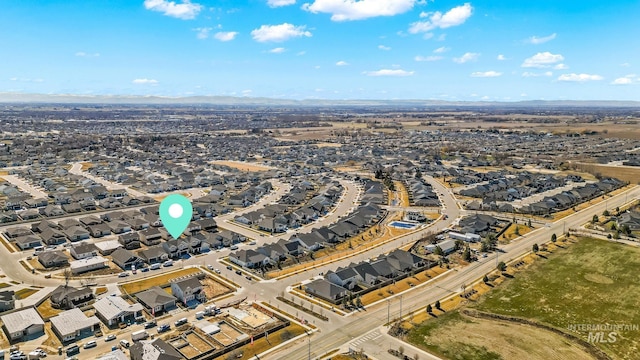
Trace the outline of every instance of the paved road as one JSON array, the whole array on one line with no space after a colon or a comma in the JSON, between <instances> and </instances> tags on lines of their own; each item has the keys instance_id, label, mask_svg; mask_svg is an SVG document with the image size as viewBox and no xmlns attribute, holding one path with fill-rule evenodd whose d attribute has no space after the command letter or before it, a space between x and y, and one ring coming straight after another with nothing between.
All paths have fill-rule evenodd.
<instances>
[{"instance_id":1,"label":"paved road","mask_svg":"<svg viewBox=\"0 0 640 360\"><path fill-rule=\"evenodd\" d=\"M48 194L41 190L33 186L20 178L16 175L3 175L2 178L14 185L24 192L30 194L34 198L48 198Z\"/></svg>"},{"instance_id":2,"label":"paved road","mask_svg":"<svg viewBox=\"0 0 640 360\"><path fill-rule=\"evenodd\" d=\"M323 327L321 332L311 337L311 350L319 356L340 347L366 334L373 328L386 323L388 310L396 318L402 310L403 314L420 309L426 305L460 292L462 284L471 284L495 269L497 260L507 262L529 252L534 243L540 244L549 241L552 233L561 234L564 228L576 228L590 220L595 213L602 213L605 209L605 203L599 203L551 224L549 228L540 228L523 236L509 244L502 247L498 258L494 257L485 258L468 266L459 269L442 280L429 285L408 291L402 297L398 296L388 305L383 302L377 305L371 306L365 311L356 314L330 327ZM306 343L300 343L277 353L269 354L261 359L303 360L308 358ZM640 195L640 186L636 186L631 189L608 200L609 209L624 204L627 196L632 199ZM384 347L384 342L379 345Z\"/></svg>"}]
</instances>

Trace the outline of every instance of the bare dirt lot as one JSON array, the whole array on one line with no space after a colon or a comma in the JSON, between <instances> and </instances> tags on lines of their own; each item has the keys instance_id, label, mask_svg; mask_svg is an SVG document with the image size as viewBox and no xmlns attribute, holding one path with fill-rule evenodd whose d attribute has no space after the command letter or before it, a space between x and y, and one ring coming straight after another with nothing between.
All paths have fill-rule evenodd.
<instances>
[{"instance_id":1,"label":"bare dirt lot","mask_svg":"<svg viewBox=\"0 0 640 360\"><path fill-rule=\"evenodd\" d=\"M203 289L206 295L207 299L212 299L224 295L233 291L233 290L229 288L209 277L202 280L203 285Z\"/></svg>"}]
</instances>

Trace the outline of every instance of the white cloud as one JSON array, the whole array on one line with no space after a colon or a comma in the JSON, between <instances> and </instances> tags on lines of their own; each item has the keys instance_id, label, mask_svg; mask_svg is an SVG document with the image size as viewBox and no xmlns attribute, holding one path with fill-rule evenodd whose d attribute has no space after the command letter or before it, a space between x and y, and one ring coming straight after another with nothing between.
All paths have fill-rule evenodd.
<instances>
[{"instance_id":1,"label":"white cloud","mask_svg":"<svg viewBox=\"0 0 640 360\"><path fill-rule=\"evenodd\" d=\"M361 20L374 17L385 16L392 16L406 12L412 9L416 0L319 0L315 0L311 3L305 3L302 7L303 10L315 13L328 13L332 15L330 20L337 21Z\"/></svg>"},{"instance_id":2,"label":"white cloud","mask_svg":"<svg viewBox=\"0 0 640 360\"><path fill-rule=\"evenodd\" d=\"M419 56L415 56L414 60L420 62L426 62L437 61L443 59L443 57L441 56L423 56L417 55Z\"/></svg>"},{"instance_id":3,"label":"white cloud","mask_svg":"<svg viewBox=\"0 0 640 360\"><path fill-rule=\"evenodd\" d=\"M271 53L275 53L277 54L285 52L287 50L283 47L276 47L278 48L274 48L268 51Z\"/></svg>"},{"instance_id":4,"label":"white cloud","mask_svg":"<svg viewBox=\"0 0 640 360\"><path fill-rule=\"evenodd\" d=\"M181 19L186 20L195 18L203 8L203 6L196 3L192 3L188 0L184 0L180 3L176 3L175 1L159 0L145 0L144 5L146 9L163 13L164 15Z\"/></svg>"},{"instance_id":5,"label":"white cloud","mask_svg":"<svg viewBox=\"0 0 640 360\"><path fill-rule=\"evenodd\" d=\"M443 46L438 48L433 51L435 53L444 53L450 50L450 48L446 47Z\"/></svg>"},{"instance_id":6,"label":"white cloud","mask_svg":"<svg viewBox=\"0 0 640 360\"><path fill-rule=\"evenodd\" d=\"M302 56L306 54L306 51L298 51L300 52L296 53L296 56Z\"/></svg>"},{"instance_id":7,"label":"white cloud","mask_svg":"<svg viewBox=\"0 0 640 360\"><path fill-rule=\"evenodd\" d=\"M551 34L551 35L543 37L531 36L527 41L528 43L535 44L542 44L552 40L555 39L557 34L555 33Z\"/></svg>"},{"instance_id":8,"label":"white cloud","mask_svg":"<svg viewBox=\"0 0 640 360\"><path fill-rule=\"evenodd\" d=\"M219 32L215 33L213 37L218 40L221 41L225 42L233 40L238 34L238 32L230 31L228 32Z\"/></svg>"},{"instance_id":9,"label":"white cloud","mask_svg":"<svg viewBox=\"0 0 640 360\"><path fill-rule=\"evenodd\" d=\"M622 78L618 78L614 80L611 84L616 85L623 85L632 84L633 82L633 80L629 78L623 77Z\"/></svg>"},{"instance_id":10,"label":"white cloud","mask_svg":"<svg viewBox=\"0 0 640 360\"><path fill-rule=\"evenodd\" d=\"M391 50L391 47L386 46L382 45L380 45L379 44L378 49L387 51Z\"/></svg>"},{"instance_id":11,"label":"white cloud","mask_svg":"<svg viewBox=\"0 0 640 360\"><path fill-rule=\"evenodd\" d=\"M508 60L507 59L503 54L499 54L497 57L497 60L502 61Z\"/></svg>"},{"instance_id":12,"label":"white cloud","mask_svg":"<svg viewBox=\"0 0 640 360\"><path fill-rule=\"evenodd\" d=\"M100 53L93 53L93 54L82 52L77 52L76 51L75 56L80 57L99 57L100 55Z\"/></svg>"},{"instance_id":13,"label":"white cloud","mask_svg":"<svg viewBox=\"0 0 640 360\"><path fill-rule=\"evenodd\" d=\"M273 8L292 5L296 3L296 0L267 0L268 7L269 6Z\"/></svg>"},{"instance_id":14,"label":"white cloud","mask_svg":"<svg viewBox=\"0 0 640 360\"><path fill-rule=\"evenodd\" d=\"M549 52L541 52L536 54L529 58L525 59L521 66L527 68L547 68L551 66L564 60L563 56L559 54L553 54Z\"/></svg>"},{"instance_id":15,"label":"white cloud","mask_svg":"<svg viewBox=\"0 0 640 360\"><path fill-rule=\"evenodd\" d=\"M453 61L460 64L468 62L477 60L480 55L481 54L468 52L457 58L453 58Z\"/></svg>"},{"instance_id":16,"label":"white cloud","mask_svg":"<svg viewBox=\"0 0 640 360\"><path fill-rule=\"evenodd\" d=\"M305 26L295 26L288 23L284 23L279 25L263 25L259 28L252 31L251 34L254 40L260 42L280 42L285 41L291 38L300 37L311 37L312 35L310 32L305 30Z\"/></svg>"},{"instance_id":17,"label":"white cloud","mask_svg":"<svg viewBox=\"0 0 640 360\"><path fill-rule=\"evenodd\" d=\"M611 82L611 84L616 85L626 85L634 83L640 83L640 78L638 78L636 74L629 74L625 76L618 78Z\"/></svg>"},{"instance_id":18,"label":"white cloud","mask_svg":"<svg viewBox=\"0 0 640 360\"><path fill-rule=\"evenodd\" d=\"M553 75L554 74L550 71L548 71L543 73L527 72L523 72L522 75L524 77L540 77L545 76L549 77Z\"/></svg>"},{"instance_id":19,"label":"white cloud","mask_svg":"<svg viewBox=\"0 0 640 360\"><path fill-rule=\"evenodd\" d=\"M349 65L349 63L345 61L338 61L336 64L336 66L345 66Z\"/></svg>"},{"instance_id":20,"label":"white cloud","mask_svg":"<svg viewBox=\"0 0 640 360\"><path fill-rule=\"evenodd\" d=\"M562 63L555 65L553 68L553 69L558 70L565 70L570 68L566 65L567 64Z\"/></svg>"},{"instance_id":21,"label":"white cloud","mask_svg":"<svg viewBox=\"0 0 640 360\"><path fill-rule=\"evenodd\" d=\"M131 82L134 84L151 85L157 85L159 82L157 80L153 79L141 78L137 78L139 79L135 79Z\"/></svg>"},{"instance_id":22,"label":"white cloud","mask_svg":"<svg viewBox=\"0 0 640 360\"><path fill-rule=\"evenodd\" d=\"M212 28L208 27L204 28L198 28L192 29L198 33L196 35L198 39L207 39Z\"/></svg>"},{"instance_id":23,"label":"white cloud","mask_svg":"<svg viewBox=\"0 0 640 360\"><path fill-rule=\"evenodd\" d=\"M573 73L569 74L564 74L559 76L557 80L559 81L576 82L596 81L603 80L603 77L599 75L593 74L584 74L586 73L578 74Z\"/></svg>"},{"instance_id":24,"label":"white cloud","mask_svg":"<svg viewBox=\"0 0 640 360\"><path fill-rule=\"evenodd\" d=\"M630 63L626 62L621 64L620 65L620 66L625 67L629 67L630 65Z\"/></svg>"},{"instance_id":25,"label":"white cloud","mask_svg":"<svg viewBox=\"0 0 640 360\"><path fill-rule=\"evenodd\" d=\"M471 75L471 77L498 77L502 75L502 73L501 72L493 71L486 71L484 72L473 72Z\"/></svg>"},{"instance_id":26,"label":"white cloud","mask_svg":"<svg viewBox=\"0 0 640 360\"><path fill-rule=\"evenodd\" d=\"M428 20L415 22L411 24L408 31L413 34L431 31L438 28L443 29L463 24L472 14L473 9L469 2L464 4L465 5L458 6L451 9L444 14L438 11L431 13L425 13L420 16L424 18L428 16Z\"/></svg>"},{"instance_id":27,"label":"white cloud","mask_svg":"<svg viewBox=\"0 0 640 360\"><path fill-rule=\"evenodd\" d=\"M401 77L410 76L414 74L414 72L412 71L407 71L400 69L379 69L381 70L374 71L370 71L364 72L365 75L370 76L392 76Z\"/></svg>"}]
</instances>

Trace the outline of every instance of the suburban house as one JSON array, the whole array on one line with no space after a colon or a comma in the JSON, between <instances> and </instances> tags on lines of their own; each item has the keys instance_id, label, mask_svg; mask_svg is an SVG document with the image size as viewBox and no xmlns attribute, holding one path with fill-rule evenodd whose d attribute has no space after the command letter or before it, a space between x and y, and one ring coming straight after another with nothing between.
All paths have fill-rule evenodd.
<instances>
[{"instance_id":1,"label":"suburban house","mask_svg":"<svg viewBox=\"0 0 640 360\"><path fill-rule=\"evenodd\" d=\"M13 290L9 290L5 291L1 291L0 294L0 312L11 310L15 308L15 294Z\"/></svg>"},{"instance_id":2,"label":"suburban house","mask_svg":"<svg viewBox=\"0 0 640 360\"><path fill-rule=\"evenodd\" d=\"M148 264L161 263L169 259L169 256L162 246L153 246L143 250L137 251L137 255L142 259Z\"/></svg>"},{"instance_id":3,"label":"suburban house","mask_svg":"<svg viewBox=\"0 0 640 360\"><path fill-rule=\"evenodd\" d=\"M97 223L99 224L95 224L87 226L86 227L89 232L91 236L97 238L109 235L111 234L111 229L107 224L103 223Z\"/></svg>"},{"instance_id":4,"label":"suburban house","mask_svg":"<svg viewBox=\"0 0 640 360\"><path fill-rule=\"evenodd\" d=\"M326 279L332 283L347 289L353 290L357 283L364 280L355 270L349 267L339 268L335 271L328 271L326 275Z\"/></svg>"},{"instance_id":5,"label":"suburban house","mask_svg":"<svg viewBox=\"0 0 640 360\"><path fill-rule=\"evenodd\" d=\"M65 234L59 230L54 228L47 228L42 231L40 235L44 243L48 245L56 245L60 244L65 243L67 239Z\"/></svg>"},{"instance_id":6,"label":"suburban house","mask_svg":"<svg viewBox=\"0 0 640 360\"><path fill-rule=\"evenodd\" d=\"M135 232L124 234L118 236L118 242L122 245L123 245L125 249L130 250L140 248L140 238L139 233Z\"/></svg>"},{"instance_id":7,"label":"suburban house","mask_svg":"<svg viewBox=\"0 0 640 360\"><path fill-rule=\"evenodd\" d=\"M164 290L158 286L154 286L144 291L140 292L135 295L139 302L148 309L154 316L156 315L175 308L177 299L176 297L168 293Z\"/></svg>"},{"instance_id":8,"label":"suburban house","mask_svg":"<svg viewBox=\"0 0 640 360\"><path fill-rule=\"evenodd\" d=\"M13 341L27 337L29 338L42 335L44 334L44 322L38 313L35 308L31 307L1 316L0 317L5 331L9 340Z\"/></svg>"},{"instance_id":9,"label":"suburban house","mask_svg":"<svg viewBox=\"0 0 640 360\"><path fill-rule=\"evenodd\" d=\"M30 249L42 245L42 240L38 235L32 234L34 235L21 236L17 238L15 238L15 242L18 247L22 250Z\"/></svg>"},{"instance_id":10,"label":"suburban house","mask_svg":"<svg viewBox=\"0 0 640 360\"><path fill-rule=\"evenodd\" d=\"M150 246L158 244L162 241L162 235L158 228L157 228L152 227L147 229L143 230L138 233L139 235L140 241L144 244L148 246Z\"/></svg>"},{"instance_id":11,"label":"suburban house","mask_svg":"<svg viewBox=\"0 0 640 360\"><path fill-rule=\"evenodd\" d=\"M111 253L112 260L114 263L124 270L130 270L134 266L138 268L144 265L144 261L139 257L134 254L130 251L122 248L120 248Z\"/></svg>"},{"instance_id":12,"label":"suburban house","mask_svg":"<svg viewBox=\"0 0 640 360\"><path fill-rule=\"evenodd\" d=\"M95 256L91 257L85 258L78 260L72 261L69 263L69 267L73 275L75 275L87 272L104 268L108 266L108 259L104 258L101 256Z\"/></svg>"},{"instance_id":13,"label":"suburban house","mask_svg":"<svg viewBox=\"0 0 640 360\"><path fill-rule=\"evenodd\" d=\"M335 302L344 297L349 293L349 290L337 285L330 282L324 279L317 279L305 285L305 291L309 294L333 301Z\"/></svg>"},{"instance_id":14,"label":"suburban house","mask_svg":"<svg viewBox=\"0 0 640 360\"><path fill-rule=\"evenodd\" d=\"M75 308L61 313L59 315L50 318L52 329L54 332L63 343L73 341L87 337L93 336L95 331L100 329L100 320L95 315L88 317L78 308Z\"/></svg>"},{"instance_id":15,"label":"suburban house","mask_svg":"<svg viewBox=\"0 0 640 360\"><path fill-rule=\"evenodd\" d=\"M242 267L253 268L260 267L261 264L266 266L271 263L270 259L266 255L259 253L252 249L244 249L231 253L229 256L229 260L234 263Z\"/></svg>"},{"instance_id":16,"label":"suburban house","mask_svg":"<svg viewBox=\"0 0 640 360\"><path fill-rule=\"evenodd\" d=\"M640 213L634 212L626 212L618 217L618 229L625 225L628 226L631 231L640 231Z\"/></svg>"},{"instance_id":17,"label":"suburban house","mask_svg":"<svg viewBox=\"0 0 640 360\"><path fill-rule=\"evenodd\" d=\"M162 246L166 253L169 254L169 257L174 259L179 258L189 253L190 247L189 243L184 240L180 239L175 239L173 240L169 240L163 243Z\"/></svg>"},{"instance_id":18,"label":"suburban house","mask_svg":"<svg viewBox=\"0 0 640 360\"><path fill-rule=\"evenodd\" d=\"M118 296L106 296L96 301L93 306L96 311L96 315L107 325L110 327L116 326L120 323L133 323L139 320L144 320L143 310L143 306L138 303L131 304Z\"/></svg>"},{"instance_id":19,"label":"suburban house","mask_svg":"<svg viewBox=\"0 0 640 360\"><path fill-rule=\"evenodd\" d=\"M98 248L94 244L82 242L78 244L71 247L70 253L76 260L92 257L98 255Z\"/></svg>"},{"instance_id":20,"label":"suburban house","mask_svg":"<svg viewBox=\"0 0 640 360\"><path fill-rule=\"evenodd\" d=\"M206 296L203 290L202 284L198 278L194 276L186 279L172 282L171 283L172 294L185 305L188 306L194 301L202 302L206 301Z\"/></svg>"},{"instance_id":21,"label":"suburban house","mask_svg":"<svg viewBox=\"0 0 640 360\"><path fill-rule=\"evenodd\" d=\"M78 306L83 306L94 298L92 289L86 287L78 289L68 286L60 285L50 293L50 300L53 308L62 309L72 309Z\"/></svg>"},{"instance_id":22,"label":"suburban house","mask_svg":"<svg viewBox=\"0 0 640 360\"><path fill-rule=\"evenodd\" d=\"M14 228L10 228L5 231L5 235L10 239L13 239L18 237L32 235L33 233L29 228L25 227L12 227Z\"/></svg>"},{"instance_id":23,"label":"suburban house","mask_svg":"<svg viewBox=\"0 0 640 360\"><path fill-rule=\"evenodd\" d=\"M111 230L114 234L120 234L125 233L131 231L131 225L123 221L115 220L107 223Z\"/></svg>"},{"instance_id":24,"label":"suburban house","mask_svg":"<svg viewBox=\"0 0 640 360\"><path fill-rule=\"evenodd\" d=\"M38 260L45 268L60 267L68 265L68 257L61 251L56 250L54 251L46 251L38 254Z\"/></svg>"},{"instance_id":25,"label":"suburban house","mask_svg":"<svg viewBox=\"0 0 640 360\"><path fill-rule=\"evenodd\" d=\"M426 250L431 252L435 252L437 247L439 247L442 251L444 255L448 255L452 253L456 250L456 245L454 240L446 240L433 244L426 245L425 248Z\"/></svg>"},{"instance_id":26,"label":"suburban house","mask_svg":"<svg viewBox=\"0 0 640 360\"><path fill-rule=\"evenodd\" d=\"M72 242L84 240L90 238L90 234L88 230L85 229L80 226L73 226L63 230L63 232L67 237Z\"/></svg>"}]
</instances>

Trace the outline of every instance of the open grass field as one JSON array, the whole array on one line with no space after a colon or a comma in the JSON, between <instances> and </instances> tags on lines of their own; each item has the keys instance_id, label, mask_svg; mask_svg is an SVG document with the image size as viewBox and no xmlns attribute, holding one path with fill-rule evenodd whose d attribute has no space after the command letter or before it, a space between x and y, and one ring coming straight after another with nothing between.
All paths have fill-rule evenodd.
<instances>
[{"instance_id":1,"label":"open grass field","mask_svg":"<svg viewBox=\"0 0 640 360\"><path fill-rule=\"evenodd\" d=\"M569 331L568 326L576 324L623 324L640 325L640 314L637 310L638 305L637 300L640 295L640 286L637 281L637 270L640 266L640 249L624 245L593 239L583 238L575 244L558 252L547 260L535 263L530 268L484 296L475 307L483 311L532 319L567 331L587 341L588 332L580 331ZM640 331L627 331L618 333L617 341L612 343L601 343L595 344L615 359L639 359L636 349L640 344Z\"/></svg>"},{"instance_id":2,"label":"open grass field","mask_svg":"<svg viewBox=\"0 0 640 360\"><path fill-rule=\"evenodd\" d=\"M549 332L540 330L535 327L490 320L463 317L459 312L455 311L439 315L438 319L429 322L415 331L411 332L408 338L409 342L416 344L430 351L449 359L470 360L529 359L551 359L582 360L593 358L578 346L567 342L563 337Z\"/></svg>"},{"instance_id":3,"label":"open grass field","mask_svg":"<svg viewBox=\"0 0 640 360\"><path fill-rule=\"evenodd\" d=\"M615 342L599 342L593 344L614 359L639 359L636 349L640 346L640 316L636 310L640 288L637 284L637 269L640 264L640 248L588 238L577 239L543 246L550 251L527 255L522 261L526 265L517 269L509 265L507 272L512 278L498 277L487 285L480 282L472 287L479 292L467 301L458 296L442 302L443 311L433 310L435 317L430 316L422 310L413 316L409 324L405 322L403 326L411 328L407 339L414 344L447 358L455 359L593 359L578 343L552 332L531 326L504 321L468 317L457 312L461 305L486 312L526 319L558 329L585 341L589 340L588 330L570 329L571 325L588 324L599 325L612 324L636 326L629 329L617 331ZM455 334L465 334L464 340ZM493 279L499 274L492 274L489 279Z\"/></svg>"}]
</instances>

